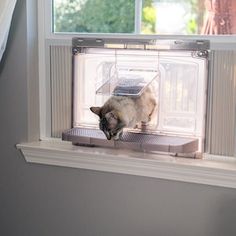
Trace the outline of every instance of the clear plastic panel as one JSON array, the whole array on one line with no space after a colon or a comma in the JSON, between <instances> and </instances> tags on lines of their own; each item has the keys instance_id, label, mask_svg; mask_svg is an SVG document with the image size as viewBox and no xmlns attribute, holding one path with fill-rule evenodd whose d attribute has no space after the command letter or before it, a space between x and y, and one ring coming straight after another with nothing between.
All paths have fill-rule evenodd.
<instances>
[{"instance_id":1,"label":"clear plastic panel","mask_svg":"<svg viewBox=\"0 0 236 236\"><path fill-rule=\"evenodd\" d=\"M145 52L137 54L137 52L133 52L133 55L131 49L128 54L123 50L113 50L115 62L106 61L101 63L97 68L96 89L96 94L107 95L134 96L140 96L144 90L154 79L158 79L159 70L159 66L158 59L159 58L158 53L152 54Z\"/></svg>"},{"instance_id":2,"label":"clear plastic panel","mask_svg":"<svg viewBox=\"0 0 236 236\"><path fill-rule=\"evenodd\" d=\"M192 134L197 136L202 134L204 122L205 96L205 60L200 58L195 58L191 56L179 58L180 57L165 57L161 58L160 63L161 84L160 87L160 104L159 113L160 117L159 128L161 131L165 131L181 133Z\"/></svg>"},{"instance_id":3,"label":"clear plastic panel","mask_svg":"<svg viewBox=\"0 0 236 236\"><path fill-rule=\"evenodd\" d=\"M92 106L102 106L107 99L112 95L135 96L140 96L144 88L154 81L158 84L156 93L158 104L158 108L156 120L158 124L154 126L154 131L165 133L184 134L202 137L204 132L205 100L207 67L205 58L193 57L191 52L167 51L163 52L139 50L117 50L117 52L113 49L90 49L85 52L74 56L74 126L97 126L98 122L98 117L88 110Z\"/></svg>"}]
</instances>

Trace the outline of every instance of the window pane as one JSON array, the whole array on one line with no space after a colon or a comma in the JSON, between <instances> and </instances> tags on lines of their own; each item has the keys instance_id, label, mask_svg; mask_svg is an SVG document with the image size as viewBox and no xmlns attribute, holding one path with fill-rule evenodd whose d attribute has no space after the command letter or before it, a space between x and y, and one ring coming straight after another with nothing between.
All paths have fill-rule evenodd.
<instances>
[{"instance_id":1,"label":"window pane","mask_svg":"<svg viewBox=\"0 0 236 236\"><path fill-rule=\"evenodd\" d=\"M229 35L236 34L236 0L53 0L54 32L71 32L94 33L134 33L136 29L142 28L140 32L135 33L148 34L160 34L191 35L202 34ZM139 21L139 15L142 18Z\"/></svg>"},{"instance_id":2,"label":"window pane","mask_svg":"<svg viewBox=\"0 0 236 236\"><path fill-rule=\"evenodd\" d=\"M54 15L54 32L72 32L95 33L134 33L135 6L135 0L53 0L54 5L53 9Z\"/></svg>"},{"instance_id":3,"label":"window pane","mask_svg":"<svg viewBox=\"0 0 236 236\"><path fill-rule=\"evenodd\" d=\"M228 34L226 35L236 34L236 0L143 0L142 17L142 34L172 34L181 35L204 34Z\"/></svg>"}]
</instances>

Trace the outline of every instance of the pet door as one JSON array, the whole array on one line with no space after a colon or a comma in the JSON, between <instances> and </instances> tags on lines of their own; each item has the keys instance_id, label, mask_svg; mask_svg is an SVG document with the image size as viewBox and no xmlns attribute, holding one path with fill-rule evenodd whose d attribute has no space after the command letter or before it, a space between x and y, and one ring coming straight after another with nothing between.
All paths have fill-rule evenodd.
<instances>
[{"instance_id":1,"label":"pet door","mask_svg":"<svg viewBox=\"0 0 236 236\"><path fill-rule=\"evenodd\" d=\"M159 54L157 53L148 52L142 53L131 50L127 51L114 49L116 50L113 51L114 55L113 61L107 62L103 62L99 65L97 69L96 88L96 94L106 95L125 96L132 96L139 97L148 85L149 86L154 80L158 81L159 71Z\"/></svg>"},{"instance_id":2,"label":"pet door","mask_svg":"<svg viewBox=\"0 0 236 236\"><path fill-rule=\"evenodd\" d=\"M207 60L209 45L209 41L171 41L163 40L159 41L155 40L122 40L108 39L102 40L73 38L73 72L73 88L74 92L73 103L73 129L63 132L62 138L71 142L77 145L96 146L116 148L125 148L143 151L162 152L167 152L176 154L202 152L204 147L203 142L204 138L206 97ZM128 96L139 97L147 86L153 86L158 106L156 114L150 125L149 123L146 129L135 129L125 130L119 141L111 140L107 140L103 132L98 129L98 118L88 109L92 106L102 106L107 99L111 96Z\"/></svg>"}]
</instances>

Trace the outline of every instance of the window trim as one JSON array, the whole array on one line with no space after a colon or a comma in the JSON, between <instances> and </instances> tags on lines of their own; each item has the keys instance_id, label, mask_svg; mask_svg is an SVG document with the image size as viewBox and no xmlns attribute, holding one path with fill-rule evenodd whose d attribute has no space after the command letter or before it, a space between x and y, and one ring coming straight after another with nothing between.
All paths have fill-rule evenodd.
<instances>
[{"instance_id":1,"label":"window trim","mask_svg":"<svg viewBox=\"0 0 236 236\"><path fill-rule=\"evenodd\" d=\"M98 148L93 148L74 146L69 142L63 141L56 139L51 139L43 141L28 143L18 144L17 149L21 150L25 158L26 162L31 163L43 164L57 166L75 168L114 173L147 177L191 183L208 185L222 187L232 188L236 189L236 159L232 158L205 154L203 159L197 159L179 158L166 155L137 152L126 150Z\"/></svg>"}]
</instances>

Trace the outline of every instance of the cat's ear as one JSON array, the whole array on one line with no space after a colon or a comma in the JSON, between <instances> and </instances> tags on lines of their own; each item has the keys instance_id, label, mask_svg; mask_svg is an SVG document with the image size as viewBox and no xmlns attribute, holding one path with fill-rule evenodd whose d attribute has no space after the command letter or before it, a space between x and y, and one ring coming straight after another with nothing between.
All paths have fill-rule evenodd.
<instances>
[{"instance_id":1,"label":"cat's ear","mask_svg":"<svg viewBox=\"0 0 236 236\"><path fill-rule=\"evenodd\" d=\"M90 107L90 110L94 113L100 117L101 111L101 107Z\"/></svg>"}]
</instances>

